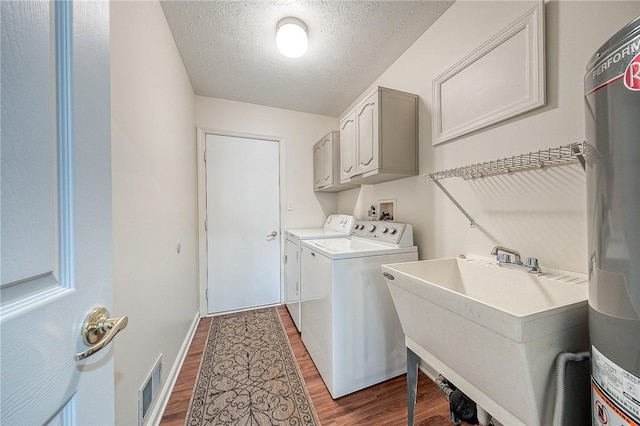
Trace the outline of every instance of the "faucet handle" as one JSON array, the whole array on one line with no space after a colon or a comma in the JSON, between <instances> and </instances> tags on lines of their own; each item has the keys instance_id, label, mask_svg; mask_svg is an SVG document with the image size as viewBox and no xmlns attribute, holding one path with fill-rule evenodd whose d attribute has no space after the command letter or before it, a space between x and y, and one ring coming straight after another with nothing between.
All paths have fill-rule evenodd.
<instances>
[{"instance_id":1,"label":"faucet handle","mask_svg":"<svg viewBox=\"0 0 640 426\"><path fill-rule=\"evenodd\" d=\"M542 272L539 266L538 259L536 258L531 257L527 257L525 262L525 266L530 269L531 272L535 272L538 273Z\"/></svg>"},{"instance_id":2,"label":"faucet handle","mask_svg":"<svg viewBox=\"0 0 640 426\"><path fill-rule=\"evenodd\" d=\"M492 249L490 254L493 255L497 255L498 253L498 246L494 246Z\"/></svg>"}]
</instances>

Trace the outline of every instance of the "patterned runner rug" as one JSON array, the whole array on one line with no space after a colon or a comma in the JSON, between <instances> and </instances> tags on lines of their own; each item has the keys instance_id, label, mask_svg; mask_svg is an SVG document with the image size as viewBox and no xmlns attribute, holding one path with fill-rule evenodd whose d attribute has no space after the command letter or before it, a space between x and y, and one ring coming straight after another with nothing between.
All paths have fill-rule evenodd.
<instances>
[{"instance_id":1,"label":"patterned runner rug","mask_svg":"<svg viewBox=\"0 0 640 426\"><path fill-rule=\"evenodd\" d=\"M185 425L237 425L241 426L286 425L320 425L276 308L271 307L213 317L196 384L186 419Z\"/></svg>"}]
</instances>

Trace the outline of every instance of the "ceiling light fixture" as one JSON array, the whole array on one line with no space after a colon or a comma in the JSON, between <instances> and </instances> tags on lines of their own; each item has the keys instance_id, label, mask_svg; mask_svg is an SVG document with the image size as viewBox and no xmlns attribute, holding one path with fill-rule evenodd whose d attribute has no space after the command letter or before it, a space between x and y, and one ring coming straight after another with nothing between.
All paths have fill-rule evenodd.
<instances>
[{"instance_id":1,"label":"ceiling light fixture","mask_svg":"<svg viewBox=\"0 0 640 426\"><path fill-rule=\"evenodd\" d=\"M308 46L307 33L307 26L299 19L291 17L281 19L277 25L276 40L277 47L283 55L292 58L297 58L302 56L306 51Z\"/></svg>"}]
</instances>

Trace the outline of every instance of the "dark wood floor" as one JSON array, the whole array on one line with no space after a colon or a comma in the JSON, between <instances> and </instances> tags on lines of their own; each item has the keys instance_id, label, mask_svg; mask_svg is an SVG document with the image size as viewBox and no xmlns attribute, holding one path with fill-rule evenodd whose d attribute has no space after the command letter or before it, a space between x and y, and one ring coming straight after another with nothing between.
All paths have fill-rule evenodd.
<instances>
[{"instance_id":1,"label":"dark wood floor","mask_svg":"<svg viewBox=\"0 0 640 426\"><path fill-rule=\"evenodd\" d=\"M323 426L370 425L406 425L406 388L405 375L335 400L332 399L302 342L299 334L285 307L281 305L278 310L296 357L320 421ZM198 325L196 332L160 424L166 426L183 426L211 321L211 318L203 318ZM420 371L419 378L415 422L416 426L449 426L448 403L432 381Z\"/></svg>"}]
</instances>

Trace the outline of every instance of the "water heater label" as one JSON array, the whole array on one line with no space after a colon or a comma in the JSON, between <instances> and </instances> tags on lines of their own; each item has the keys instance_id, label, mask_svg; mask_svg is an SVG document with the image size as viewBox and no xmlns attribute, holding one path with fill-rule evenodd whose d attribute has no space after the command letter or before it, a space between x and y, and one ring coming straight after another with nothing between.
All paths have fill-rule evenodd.
<instances>
[{"instance_id":1,"label":"water heater label","mask_svg":"<svg viewBox=\"0 0 640 426\"><path fill-rule=\"evenodd\" d=\"M627 88L634 90L640 82L640 68L636 65L639 61L638 55L640 52L640 36L634 38L610 53L605 57L600 58L597 62L585 76L585 93L588 94L625 77L625 83L629 82Z\"/></svg>"},{"instance_id":2,"label":"water heater label","mask_svg":"<svg viewBox=\"0 0 640 426\"><path fill-rule=\"evenodd\" d=\"M617 417L628 418L626 423L621 424L638 425L640 422L640 378L628 372L614 363L592 346L592 376L594 383L593 387L594 407L593 406L594 419L598 419L598 413L602 414L607 405L612 409L600 419L600 424L604 425L609 424L603 421L607 415L611 416L615 413ZM614 422L617 425L622 423ZM605 403L605 405L597 405Z\"/></svg>"}]
</instances>

